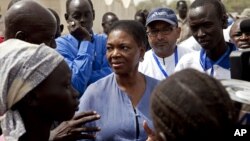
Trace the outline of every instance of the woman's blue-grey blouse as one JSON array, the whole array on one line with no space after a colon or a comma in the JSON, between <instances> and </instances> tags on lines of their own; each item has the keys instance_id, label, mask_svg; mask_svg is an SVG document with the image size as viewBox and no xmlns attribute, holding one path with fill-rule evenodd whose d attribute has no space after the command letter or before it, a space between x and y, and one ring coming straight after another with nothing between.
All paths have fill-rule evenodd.
<instances>
[{"instance_id":1,"label":"woman's blue-grey blouse","mask_svg":"<svg viewBox=\"0 0 250 141\"><path fill-rule=\"evenodd\" d=\"M101 115L101 119L93 122L84 126L97 126L101 128L101 131L96 133L96 140L101 141L111 141L115 140L120 141L144 141L147 139L147 135L143 128L143 121L146 120L149 126L153 129L153 125L152 120L150 114L150 99L152 91L159 82L159 81L150 77L145 76L146 82L146 89L141 99L136 107L134 108L128 95L119 88L114 73L112 73L106 77L97 81L89 86L83 95L80 100L79 111L77 112L89 111L93 110L97 112L97 113Z\"/></svg>"}]
</instances>

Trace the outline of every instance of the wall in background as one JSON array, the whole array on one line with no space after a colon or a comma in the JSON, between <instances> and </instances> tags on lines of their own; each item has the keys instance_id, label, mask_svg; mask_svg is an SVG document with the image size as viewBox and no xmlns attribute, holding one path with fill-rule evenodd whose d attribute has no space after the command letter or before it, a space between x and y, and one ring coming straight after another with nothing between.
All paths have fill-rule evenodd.
<instances>
[{"instance_id":1,"label":"wall in background","mask_svg":"<svg viewBox=\"0 0 250 141\"><path fill-rule=\"evenodd\" d=\"M96 15L93 28L94 32L98 33L102 32L101 22L102 16L105 12L112 12L116 13L119 18L122 19L133 19L136 9L133 3L132 2L128 8L124 8L122 3L120 0L116 1L113 2L112 5L108 6L105 4L104 0L92 0L94 7ZM66 0L34 0L40 3L46 7L51 8L58 12L59 16L60 14L61 21L64 25L65 29L63 33L64 34L68 33L67 26L67 24L64 18ZM10 1L11 0L0 0L0 10L1 8L0 14L3 15L4 15L7 9L7 6ZM1 35L4 29L3 24L2 17L0 20L0 35Z\"/></svg>"}]
</instances>

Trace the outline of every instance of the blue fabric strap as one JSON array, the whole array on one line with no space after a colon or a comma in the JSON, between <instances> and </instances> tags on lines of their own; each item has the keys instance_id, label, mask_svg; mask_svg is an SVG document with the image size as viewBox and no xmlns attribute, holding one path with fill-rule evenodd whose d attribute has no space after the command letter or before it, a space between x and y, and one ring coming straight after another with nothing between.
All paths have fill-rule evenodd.
<instances>
[{"instance_id":1,"label":"blue fabric strap","mask_svg":"<svg viewBox=\"0 0 250 141\"><path fill-rule=\"evenodd\" d=\"M214 67L212 66L217 65L218 65L226 69L229 69L230 67L229 57L230 53L234 50L236 50L235 46L230 44L228 44L228 47L225 53L216 61L215 62L208 57L207 56L207 55L204 49L201 49L200 54L200 63L204 71L206 71L211 68L210 76L213 76L214 74Z\"/></svg>"},{"instance_id":2,"label":"blue fabric strap","mask_svg":"<svg viewBox=\"0 0 250 141\"><path fill-rule=\"evenodd\" d=\"M154 59L156 62L163 75L167 78L168 76L167 72L162 68L162 66L156 56L154 52L152 53L154 58ZM178 61L178 51L176 46L175 48L174 54L175 60L175 67L177 65Z\"/></svg>"}]
</instances>

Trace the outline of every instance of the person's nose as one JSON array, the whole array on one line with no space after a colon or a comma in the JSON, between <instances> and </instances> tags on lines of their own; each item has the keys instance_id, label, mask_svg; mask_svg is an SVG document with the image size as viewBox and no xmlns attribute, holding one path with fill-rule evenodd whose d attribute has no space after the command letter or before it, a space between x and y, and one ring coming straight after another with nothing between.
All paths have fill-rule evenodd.
<instances>
[{"instance_id":1,"label":"person's nose","mask_svg":"<svg viewBox=\"0 0 250 141\"><path fill-rule=\"evenodd\" d=\"M201 28L199 28L197 32L197 36L200 37L206 36L205 35L205 33L203 29Z\"/></svg>"},{"instance_id":2,"label":"person's nose","mask_svg":"<svg viewBox=\"0 0 250 141\"><path fill-rule=\"evenodd\" d=\"M87 20L87 18L83 16L81 16L80 21L79 19L80 23L85 23Z\"/></svg>"},{"instance_id":3,"label":"person's nose","mask_svg":"<svg viewBox=\"0 0 250 141\"><path fill-rule=\"evenodd\" d=\"M158 40L162 40L164 37L164 36L161 31L158 31L156 37Z\"/></svg>"},{"instance_id":4,"label":"person's nose","mask_svg":"<svg viewBox=\"0 0 250 141\"><path fill-rule=\"evenodd\" d=\"M119 49L117 49L115 48L112 53L112 57L119 57L121 55Z\"/></svg>"}]
</instances>

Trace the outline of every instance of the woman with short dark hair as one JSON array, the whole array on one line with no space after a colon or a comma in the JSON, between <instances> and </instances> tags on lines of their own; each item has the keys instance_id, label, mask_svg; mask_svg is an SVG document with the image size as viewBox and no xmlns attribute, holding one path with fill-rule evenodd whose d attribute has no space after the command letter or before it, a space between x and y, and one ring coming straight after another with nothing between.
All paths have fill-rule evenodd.
<instances>
[{"instance_id":1,"label":"woman with short dark hair","mask_svg":"<svg viewBox=\"0 0 250 141\"><path fill-rule=\"evenodd\" d=\"M149 114L149 102L153 89L159 82L155 79L147 76L139 72L138 69L139 62L142 61L145 51L146 34L143 25L138 22L131 20L122 20L115 23L111 28L108 34L107 49L106 55L109 63L113 70L113 73L104 78L97 81L89 86L83 95L80 100L79 111L94 110L101 115L101 119L93 122L93 125L99 126L102 130L96 134L96 141L107 140L118 140L120 141L129 140L146 141L147 136L143 128L143 122L145 119L151 128L152 126L151 118Z\"/></svg>"}]
</instances>

